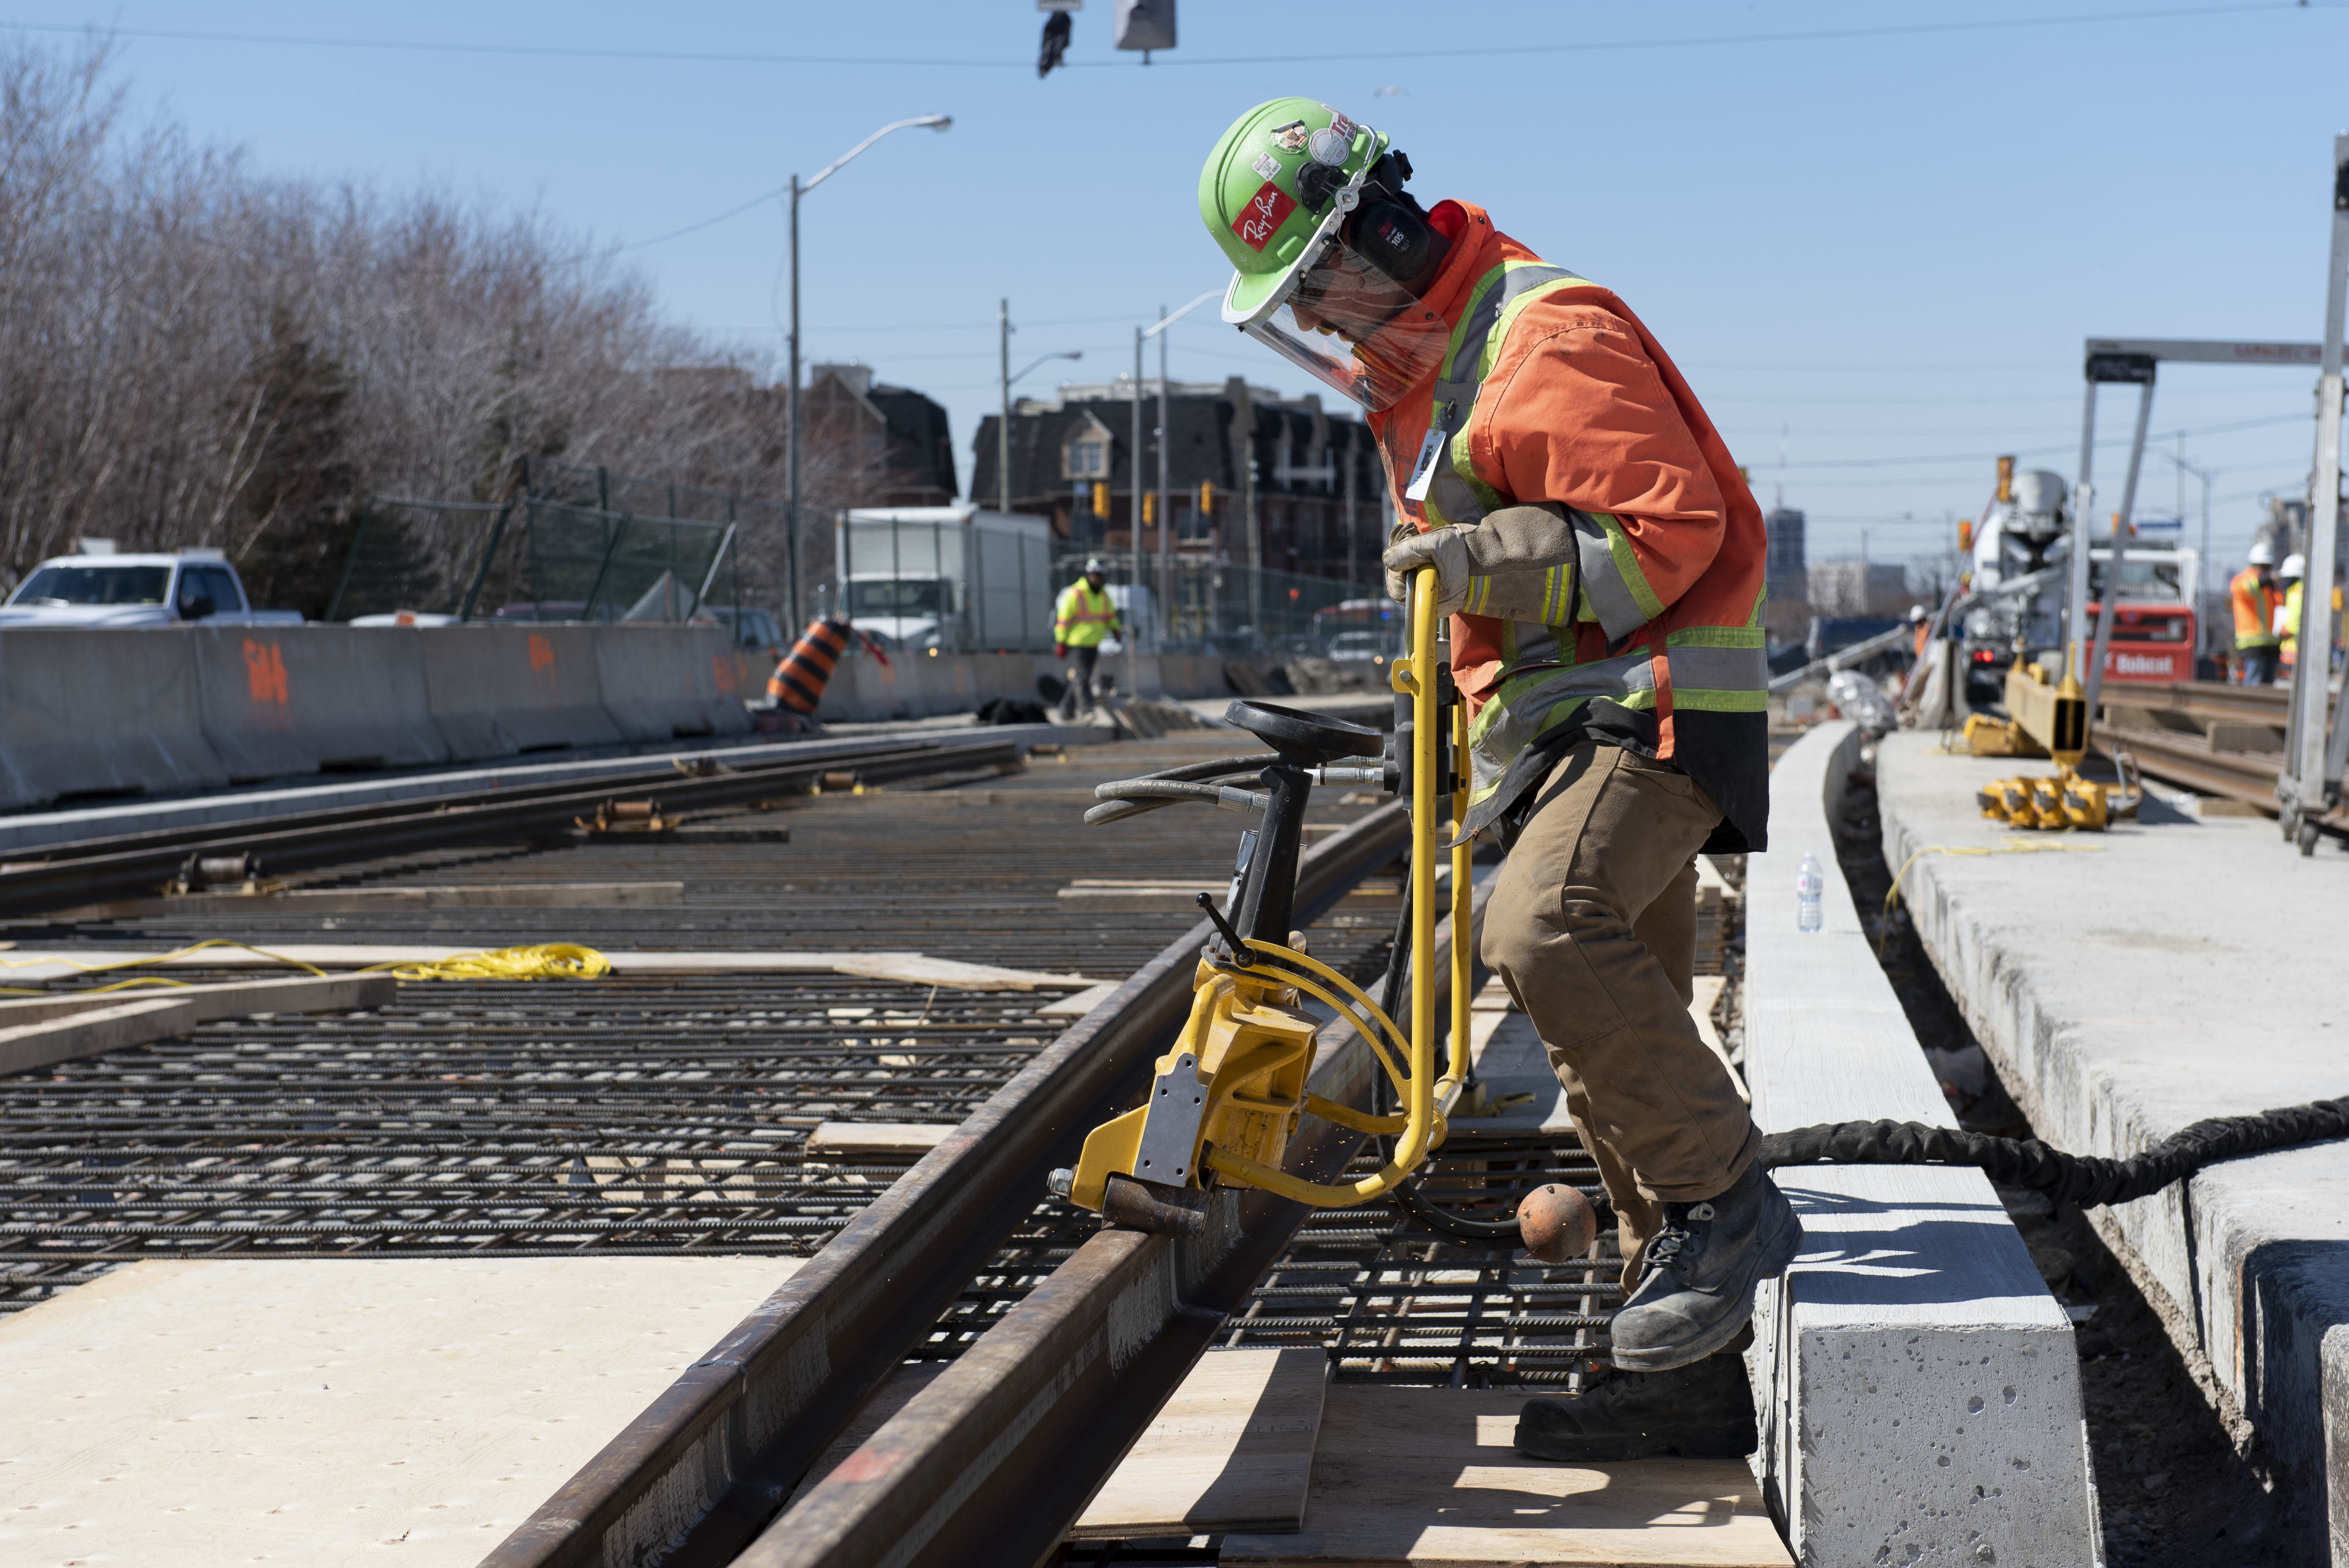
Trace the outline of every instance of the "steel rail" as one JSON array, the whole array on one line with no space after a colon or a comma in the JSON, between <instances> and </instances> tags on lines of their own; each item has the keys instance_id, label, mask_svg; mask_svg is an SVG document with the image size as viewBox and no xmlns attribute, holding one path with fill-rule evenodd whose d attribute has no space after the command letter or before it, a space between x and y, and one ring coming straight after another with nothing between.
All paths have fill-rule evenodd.
<instances>
[{"instance_id":1,"label":"steel rail","mask_svg":"<svg viewBox=\"0 0 2349 1568\"><path fill-rule=\"evenodd\" d=\"M2242 801L2273 815L2280 809L2276 791L2282 754L2215 751L2193 739L2174 732L2099 723L2094 727L2093 740L2108 754L2117 750L2130 753L2142 772L2207 793ZM2304 819L2323 827L2349 831L2349 804Z\"/></svg>"},{"instance_id":2,"label":"steel rail","mask_svg":"<svg viewBox=\"0 0 2349 1568\"><path fill-rule=\"evenodd\" d=\"M1019 755L1016 741L990 740L954 747L929 742L779 762L694 776L668 769L549 786L525 786L191 827L49 846L0 867L0 916L19 916L76 907L126 894L152 892L192 854L257 854L272 874L350 860L437 848L512 835L561 831L615 796L655 791L666 807L713 807L757 801L828 772L851 771L872 782L1003 763Z\"/></svg>"},{"instance_id":3,"label":"steel rail","mask_svg":"<svg viewBox=\"0 0 2349 1568\"><path fill-rule=\"evenodd\" d=\"M1052 1042L631 1423L484 1560L483 1568L577 1568L619 1563L682 1564L727 1563L766 1525L812 1463L1043 1197L1046 1171L1071 1158L1084 1133L1143 1083L1149 1064L1187 1013L1197 955L1211 929L1201 921L1129 977L1110 998ZM1375 811L1308 850L1299 863L1295 918L1307 924L1398 852L1409 830L1399 801Z\"/></svg>"},{"instance_id":4,"label":"steel rail","mask_svg":"<svg viewBox=\"0 0 2349 1568\"><path fill-rule=\"evenodd\" d=\"M2243 687L2209 680L2158 684L2113 684L2103 690L2102 704L2107 711L2117 708L2178 712L2208 722L2282 727L2288 716L2288 691L2282 688Z\"/></svg>"},{"instance_id":5,"label":"steel rail","mask_svg":"<svg viewBox=\"0 0 2349 1568\"><path fill-rule=\"evenodd\" d=\"M1205 1233L1195 1241L1105 1228L766 1529L735 1562L741 1568L944 1568L979 1560L1004 1564L1040 1563L1052 1555L1090 1500L1314 1210L1259 1190L1226 1188L1210 1196ZM1323 1096L1367 1109L1376 1070L1369 1051L1341 1025L1330 1034L1311 1085ZM1331 1180L1356 1153L1362 1135L1309 1117L1290 1144L1285 1168L1309 1179ZM1449 982L1450 921L1440 928L1434 972ZM1475 889L1470 936L1480 922L1489 879Z\"/></svg>"}]
</instances>

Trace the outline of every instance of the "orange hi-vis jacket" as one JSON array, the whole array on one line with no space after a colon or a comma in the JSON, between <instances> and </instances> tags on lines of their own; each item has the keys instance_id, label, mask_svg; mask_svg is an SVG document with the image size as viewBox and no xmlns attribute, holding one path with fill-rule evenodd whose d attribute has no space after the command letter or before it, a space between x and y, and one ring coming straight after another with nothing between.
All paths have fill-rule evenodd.
<instances>
[{"instance_id":1,"label":"orange hi-vis jacket","mask_svg":"<svg viewBox=\"0 0 2349 1568\"><path fill-rule=\"evenodd\" d=\"M2271 582L2262 587L2257 566L2247 566L2230 582L2230 593L2235 628L2235 648L2241 649L2278 647L2282 638L2274 628L2276 611L2284 605L2284 592Z\"/></svg>"},{"instance_id":2,"label":"orange hi-vis jacket","mask_svg":"<svg viewBox=\"0 0 2349 1568\"><path fill-rule=\"evenodd\" d=\"M1447 358L1430 381L1370 421L1385 454L1400 516L1417 530L1470 523L1509 504L1552 503L1566 508L1576 536L1574 560L1552 569L1541 624L1463 612L1452 623L1454 674L1470 705L1474 776L1467 827L1481 828L1509 809L1573 740L1596 736L1676 763L1710 794L1725 818L1710 848L1761 851L1765 846L1767 803L1766 660L1762 624L1766 544L1763 514L1707 414L1656 340L1612 292L1540 259L1494 228L1482 208L1447 201L1430 214L1453 247L1425 302L1453 327ZM1443 431L1423 504L1405 493L1423 442Z\"/></svg>"}]
</instances>

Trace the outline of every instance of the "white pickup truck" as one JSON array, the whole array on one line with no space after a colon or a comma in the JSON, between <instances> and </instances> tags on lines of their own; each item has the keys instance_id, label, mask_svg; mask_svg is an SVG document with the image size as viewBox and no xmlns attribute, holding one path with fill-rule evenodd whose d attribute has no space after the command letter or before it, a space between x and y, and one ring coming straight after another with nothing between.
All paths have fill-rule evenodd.
<instances>
[{"instance_id":1,"label":"white pickup truck","mask_svg":"<svg viewBox=\"0 0 2349 1568\"><path fill-rule=\"evenodd\" d=\"M299 625L305 619L298 611L252 608L234 568L218 550L192 549L169 554L116 554L86 546L84 554L44 560L0 606L0 627L143 628L207 620L233 625Z\"/></svg>"}]
</instances>

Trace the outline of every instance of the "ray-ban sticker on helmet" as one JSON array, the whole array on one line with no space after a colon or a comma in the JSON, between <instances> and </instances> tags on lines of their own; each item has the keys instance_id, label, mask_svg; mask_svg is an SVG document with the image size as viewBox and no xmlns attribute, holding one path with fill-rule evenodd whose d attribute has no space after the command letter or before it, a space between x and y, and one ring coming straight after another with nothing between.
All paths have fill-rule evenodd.
<instances>
[{"instance_id":1,"label":"ray-ban sticker on helmet","mask_svg":"<svg viewBox=\"0 0 2349 1568\"><path fill-rule=\"evenodd\" d=\"M1268 133L1273 145L1281 151L1291 155L1307 151L1309 131L1301 119L1274 129Z\"/></svg>"},{"instance_id":2,"label":"ray-ban sticker on helmet","mask_svg":"<svg viewBox=\"0 0 2349 1568\"><path fill-rule=\"evenodd\" d=\"M1263 179L1268 181L1277 179L1282 166L1270 153L1261 153L1252 161L1251 168Z\"/></svg>"},{"instance_id":3,"label":"ray-ban sticker on helmet","mask_svg":"<svg viewBox=\"0 0 2349 1568\"><path fill-rule=\"evenodd\" d=\"M1231 224L1231 229L1252 250L1260 253L1269 240L1298 205L1298 201L1268 179Z\"/></svg>"}]
</instances>

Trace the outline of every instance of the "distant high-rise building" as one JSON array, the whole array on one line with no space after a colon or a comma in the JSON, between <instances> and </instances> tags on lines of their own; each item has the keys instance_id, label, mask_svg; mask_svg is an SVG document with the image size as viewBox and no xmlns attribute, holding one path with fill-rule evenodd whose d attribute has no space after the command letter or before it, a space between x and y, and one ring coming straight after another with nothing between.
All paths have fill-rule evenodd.
<instances>
[{"instance_id":1,"label":"distant high-rise building","mask_svg":"<svg viewBox=\"0 0 2349 1568\"><path fill-rule=\"evenodd\" d=\"M1775 585L1782 577L1799 586L1806 570L1806 515L1803 511L1781 505L1773 509L1765 519L1767 533L1766 574Z\"/></svg>"}]
</instances>

